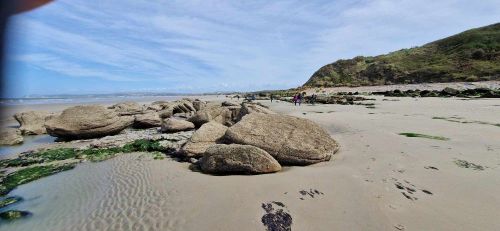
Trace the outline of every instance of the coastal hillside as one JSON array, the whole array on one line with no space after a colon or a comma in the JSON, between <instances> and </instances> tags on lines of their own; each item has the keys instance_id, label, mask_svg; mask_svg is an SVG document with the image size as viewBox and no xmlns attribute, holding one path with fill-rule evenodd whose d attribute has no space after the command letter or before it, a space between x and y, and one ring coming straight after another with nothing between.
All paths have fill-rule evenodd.
<instances>
[{"instance_id":1,"label":"coastal hillside","mask_svg":"<svg viewBox=\"0 0 500 231\"><path fill-rule=\"evenodd\" d=\"M500 80L500 22L492 25L466 31L456 35L410 49L404 49L387 54L373 57L367 57L359 56L352 59L340 60L324 66L314 73L303 87L329 87L352 86L362 86L396 84L423 83L469 81Z\"/></svg>"}]
</instances>

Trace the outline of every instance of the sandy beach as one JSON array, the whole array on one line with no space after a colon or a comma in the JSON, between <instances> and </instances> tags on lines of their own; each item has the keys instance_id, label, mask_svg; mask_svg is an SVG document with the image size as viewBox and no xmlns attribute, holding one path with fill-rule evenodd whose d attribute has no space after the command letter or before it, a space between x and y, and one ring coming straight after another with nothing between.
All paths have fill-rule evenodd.
<instances>
[{"instance_id":1,"label":"sandy beach","mask_svg":"<svg viewBox=\"0 0 500 231\"><path fill-rule=\"evenodd\" d=\"M19 187L10 193L24 197L25 201L12 208L32 211L34 216L28 219L1 224L0 228L7 230L236 230L266 230L260 219L265 213L262 204L277 202L274 206L288 212L293 219L292 230L499 230L497 211L500 204L500 171L500 129L499 125L500 99L467 100L456 98L396 98L370 97L376 99L373 110L364 106L326 105L310 105L294 106L290 103L262 101L278 113L310 119L326 129L341 146L340 150L331 161L304 167L286 167L280 173L251 176L242 175L224 176L212 176L189 170L189 163L180 163L171 159L155 160L143 153L126 154L100 163L85 163L70 171L60 173ZM397 135L404 132L411 132L446 137L450 140L438 140ZM467 161L483 168L466 168L458 165L457 161ZM466 121L471 123L461 123L436 118L438 117Z\"/></svg>"}]
</instances>

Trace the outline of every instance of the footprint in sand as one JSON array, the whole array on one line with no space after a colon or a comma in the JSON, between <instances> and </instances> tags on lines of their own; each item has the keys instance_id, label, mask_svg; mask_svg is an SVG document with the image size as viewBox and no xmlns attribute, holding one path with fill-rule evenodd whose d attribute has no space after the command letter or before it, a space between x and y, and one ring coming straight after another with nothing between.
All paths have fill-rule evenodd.
<instances>
[{"instance_id":1,"label":"footprint in sand","mask_svg":"<svg viewBox=\"0 0 500 231\"><path fill-rule=\"evenodd\" d=\"M306 199L304 197L316 198L314 197L317 196L324 195L324 193L319 191L316 189L309 189L309 191L305 190L303 190L299 191L300 195L304 196L299 198L302 200Z\"/></svg>"},{"instance_id":2,"label":"footprint in sand","mask_svg":"<svg viewBox=\"0 0 500 231\"><path fill-rule=\"evenodd\" d=\"M291 231L292 219L291 215L286 207L282 202L273 201L266 203L262 203L262 207L265 211L265 214L262 216L261 221L266 227L266 231Z\"/></svg>"},{"instance_id":3,"label":"footprint in sand","mask_svg":"<svg viewBox=\"0 0 500 231\"><path fill-rule=\"evenodd\" d=\"M415 185L405 180L403 183L398 181L398 180L393 178L393 179L395 182L395 187L400 190L403 196L408 199L413 201L418 200L418 196L417 198L416 196L419 192L420 191L428 195L433 195L433 193L428 190L424 189L417 190Z\"/></svg>"},{"instance_id":4,"label":"footprint in sand","mask_svg":"<svg viewBox=\"0 0 500 231\"><path fill-rule=\"evenodd\" d=\"M426 166L423 168L427 169L436 170L440 170L436 167L430 166Z\"/></svg>"}]
</instances>

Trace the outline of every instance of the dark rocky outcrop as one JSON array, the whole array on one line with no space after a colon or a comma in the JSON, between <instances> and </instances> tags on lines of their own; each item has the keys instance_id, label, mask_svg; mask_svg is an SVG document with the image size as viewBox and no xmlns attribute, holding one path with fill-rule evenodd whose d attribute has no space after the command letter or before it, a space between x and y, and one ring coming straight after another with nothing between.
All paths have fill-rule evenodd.
<instances>
[{"instance_id":1,"label":"dark rocky outcrop","mask_svg":"<svg viewBox=\"0 0 500 231\"><path fill-rule=\"evenodd\" d=\"M448 87L440 91L436 90L410 90L402 91L397 89L389 91L374 92L371 94L377 95L381 95L391 97L452 97L475 98L500 98L500 89L476 88L460 90Z\"/></svg>"}]
</instances>

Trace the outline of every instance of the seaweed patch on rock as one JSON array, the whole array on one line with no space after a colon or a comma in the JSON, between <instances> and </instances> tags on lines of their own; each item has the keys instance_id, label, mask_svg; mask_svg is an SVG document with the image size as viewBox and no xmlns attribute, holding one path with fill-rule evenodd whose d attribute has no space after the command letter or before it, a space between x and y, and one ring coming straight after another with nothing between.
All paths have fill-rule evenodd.
<instances>
[{"instance_id":1,"label":"seaweed patch on rock","mask_svg":"<svg viewBox=\"0 0 500 231\"><path fill-rule=\"evenodd\" d=\"M71 164L53 165L37 166L25 168L7 175L0 179L0 195L5 195L18 186L41 178L47 176L52 175L56 173L72 169L77 165L74 163L69 163Z\"/></svg>"},{"instance_id":2,"label":"seaweed patch on rock","mask_svg":"<svg viewBox=\"0 0 500 231\"><path fill-rule=\"evenodd\" d=\"M32 214L31 212L25 211L14 210L11 210L3 212L0 213L0 217L1 219L9 221L18 219L31 216Z\"/></svg>"}]
</instances>

